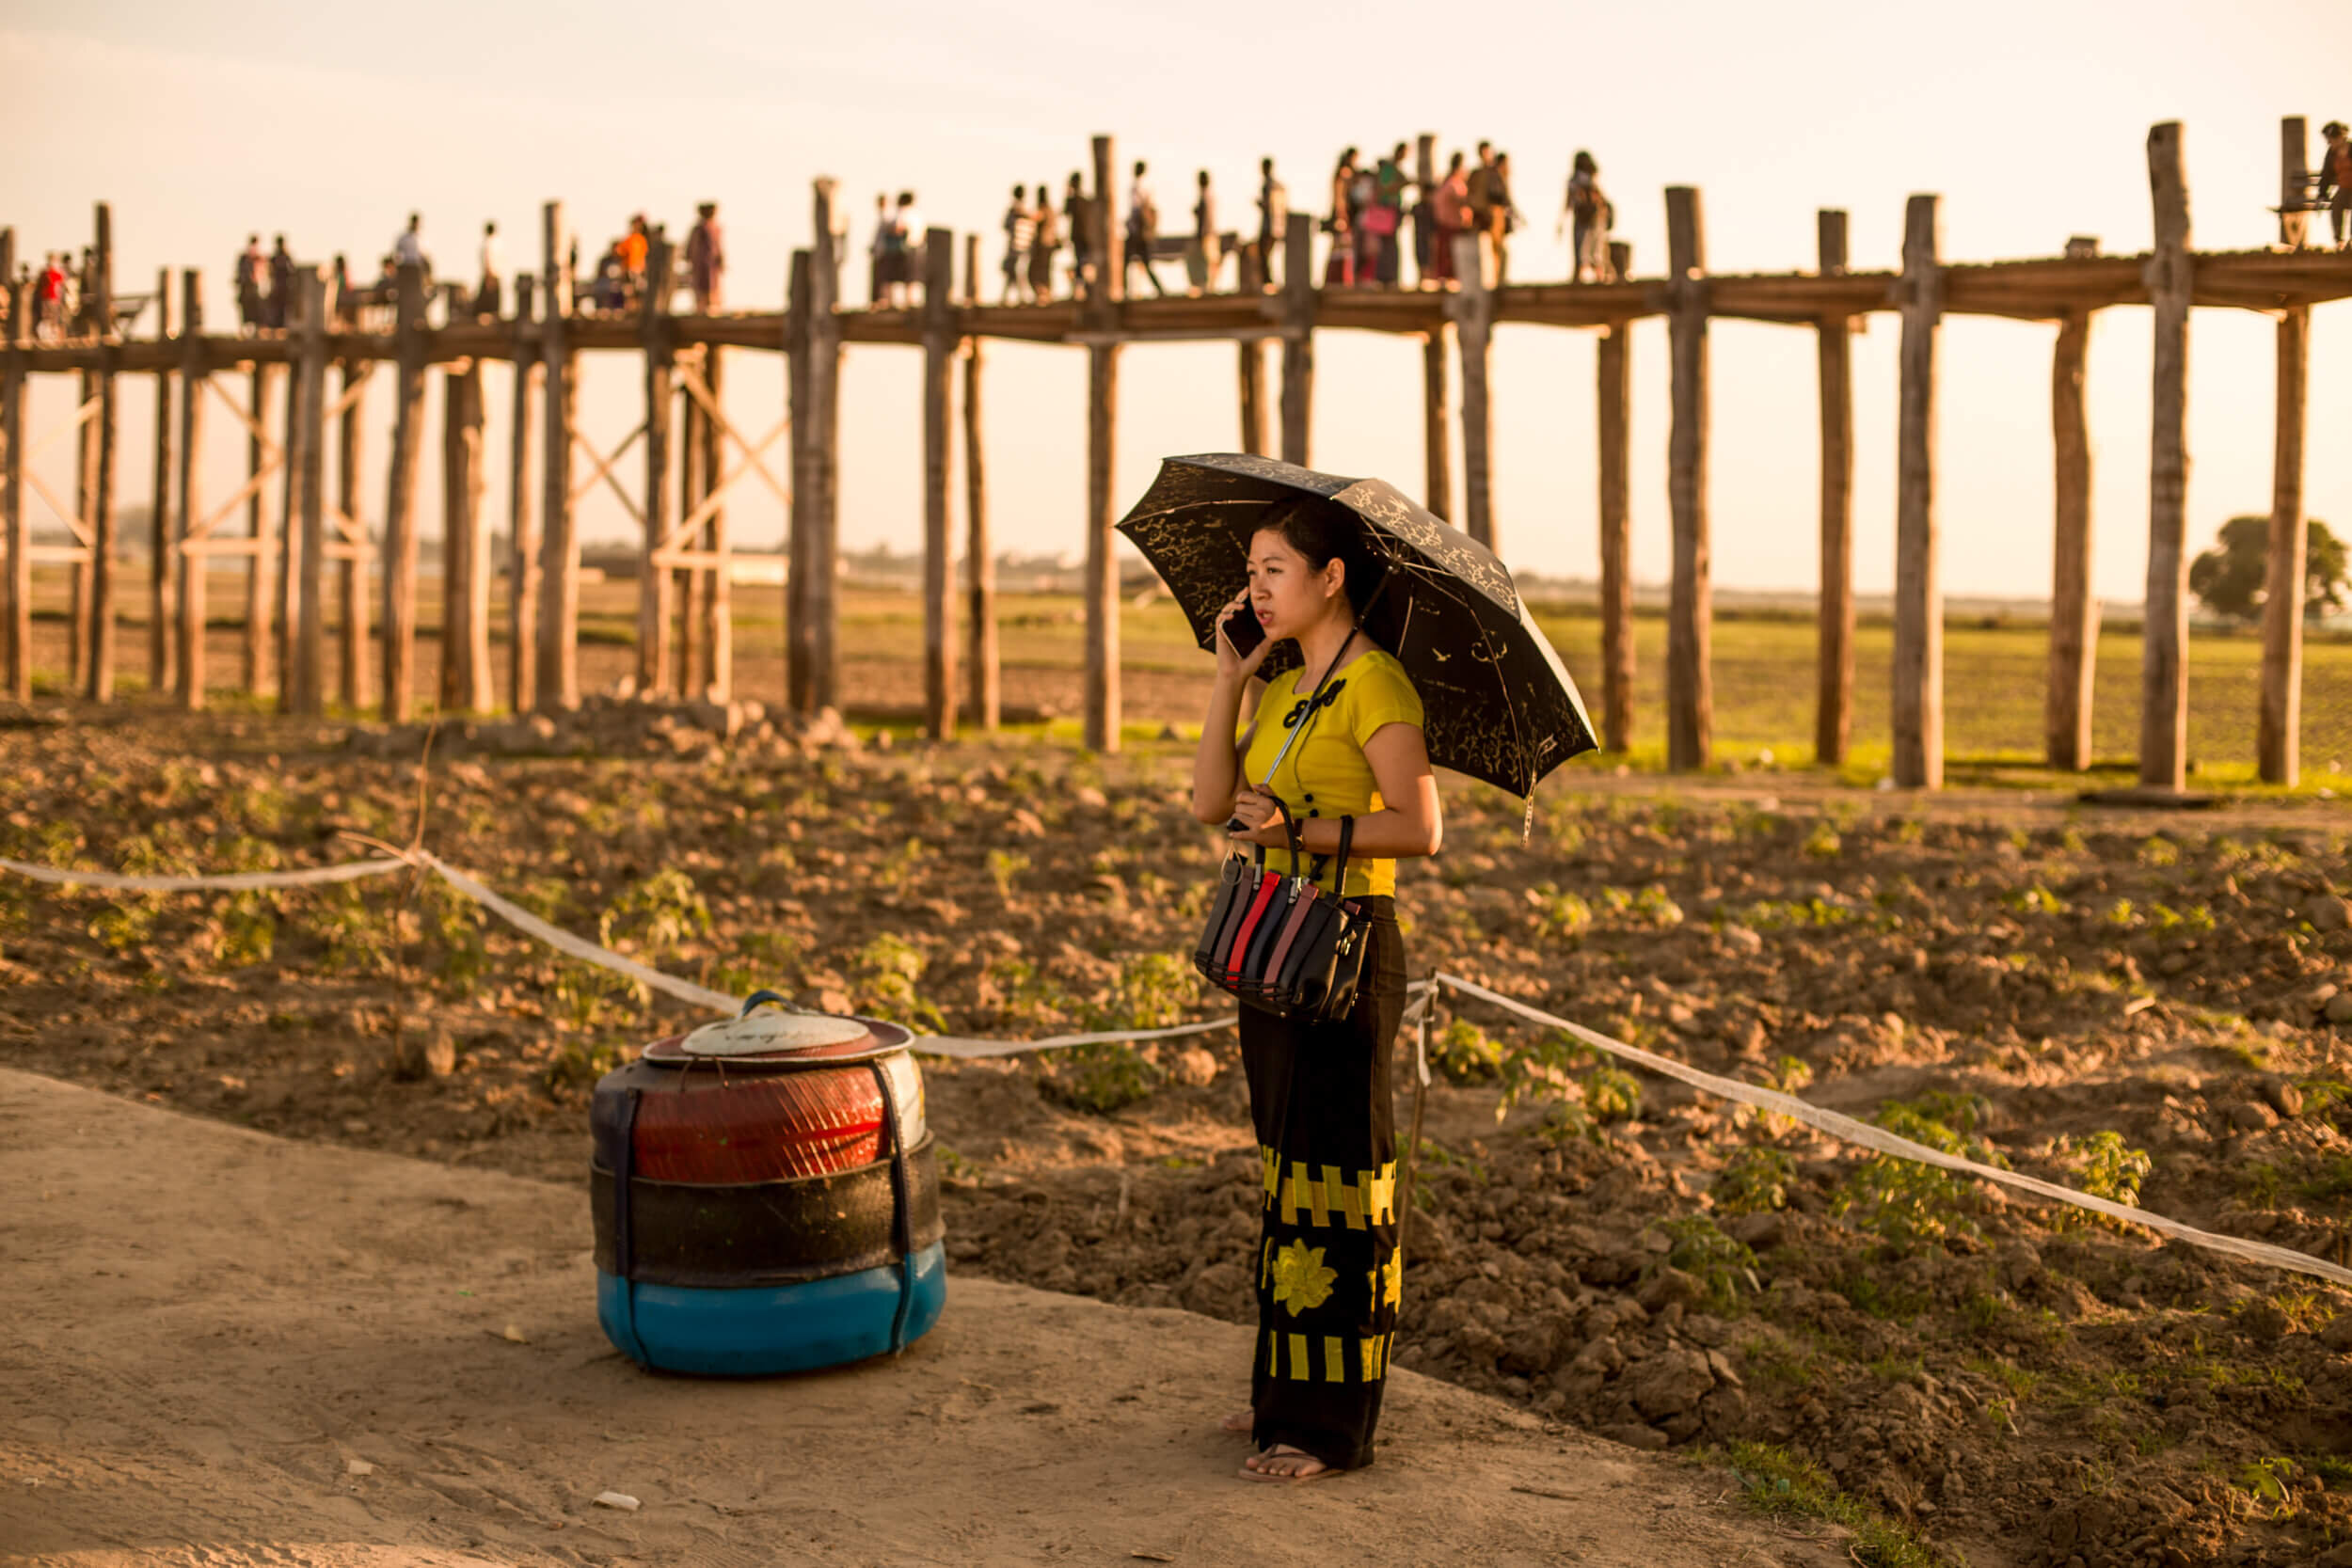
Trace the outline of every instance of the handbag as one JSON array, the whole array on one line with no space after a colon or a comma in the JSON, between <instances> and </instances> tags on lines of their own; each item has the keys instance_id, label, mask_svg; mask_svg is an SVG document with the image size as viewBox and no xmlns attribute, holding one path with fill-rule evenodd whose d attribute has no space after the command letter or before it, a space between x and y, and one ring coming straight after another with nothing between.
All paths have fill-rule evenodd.
<instances>
[{"instance_id":1,"label":"handbag","mask_svg":"<svg viewBox=\"0 0 2352 1568\"><path fill-rule=\"evenodd\" d=\"M1264 847L1226 857L1194 957L1195 967L1211 982L1250 1006L1294 1022L1321 1022L1344 1018L1353 1004L1369 939L1370 915L1362 903L1343 896L1355 819L1342 816L1333 891L1319 886L1328 856L1318 855L1303 873L1299 868L1306 859L1297 815L1279 797L1293 871L1287 876L1267 870ZM1268 784L1291 748L1324 708L1320 696L1338 662L1337 657L1315 689L1310 711L1293 730L1266 773Z\"/></svg>"}]
</instances>

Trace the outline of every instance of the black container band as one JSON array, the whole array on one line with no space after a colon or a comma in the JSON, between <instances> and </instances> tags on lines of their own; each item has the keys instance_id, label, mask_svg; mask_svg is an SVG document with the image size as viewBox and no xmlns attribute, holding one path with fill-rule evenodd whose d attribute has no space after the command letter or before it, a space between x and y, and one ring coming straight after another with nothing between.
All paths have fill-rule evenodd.
<instances>
[{"instance_id":1,"label":"black container band","mask_svg":"<svg viewBox=\"0 0 2352 1568\"><path fill-rule=\"evenodd\" d=\"M880 1088L890 1144L891 1174L894 1198L893 1243L900 1258L900 1287L891 1332L890 1345L894 1355L905 1347L905 1327L912 1302L915 1263L914 1255L910 1179L898 1108L882 1063L878 1059L869 1064Z\"/></svg>"}]
</instances>

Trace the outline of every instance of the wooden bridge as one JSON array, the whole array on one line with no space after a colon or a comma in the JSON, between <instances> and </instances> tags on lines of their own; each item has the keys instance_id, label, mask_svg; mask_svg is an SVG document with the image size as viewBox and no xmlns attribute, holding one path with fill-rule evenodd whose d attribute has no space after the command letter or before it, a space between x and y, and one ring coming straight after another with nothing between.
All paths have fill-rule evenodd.
<instances>
[{"instance_id":1,"label":"wooden bridge","mask_svg":"<svg viewBox=\"0 0 2352 1568\"><path fill-rule=\"evenodd\" d=\"M2193 307L2263 311L2278 321L2277 447L2258 756L2265 780L2294 782L2299 709L2306 361L2311 307L2352 296L2352 256L2306 250L2296 186L2307 137L2300 119L2283 121L2281 247L2223 254L2192 249L2178 124L2155 125L2147 143L2155 248L2119 258L2076 241L2062 258L1967 263L1942 257L1937 196L1910 198L1899 271L1851 270L1843 212L1822 211L1813 270L1753 276L1708 273L1700 191L1670 187L1664 275L1632 277L1628 247L1615 246L1615 282L1490 285L1475 237L1455 236L1457 281L1394 289L1317 288L1312 218L1290 214L1279 283L1254 245L1243 247L1235 293L1127 299L1111 137L1093 138L1092 284L1074 301L981 305L977 235L964 237L963 289L955 288L956 235L930 230L919 308L844 309L833 182L814 182L814 245L793 253L783 311L675 314L673 289L654 286L627 316L578 313L563 206L545 207L541 274L519 279L509 319L432 318L421 268L402 267L386 323L339 308L328 268L299 267L289 327L246 336L204 332L197 272L157 285L154 336L132 338L115 325L109 212L100 205L86 320L106 325L56 342L33 342L22 287L0 357L0 676L20 700L29 694L32 570L50 562L73 573L73 678L90 700L111 697L117 662L117 423L122 376L151 376L157 404L149 681L192 709L205 702L206 560L248 559L244 682L300 714L324 711L329 582L339 599L341 698L399 721L413 709L424 376L445 375L443 709L558 709L578 704L579 500L604 484L642 526L637 653L641 691L727 697L731 685L726 493L753 476L788 504L787 705L807 714L837 702L837 378L849 345L891 342L924 351L926 728L953 734L961 700L987 729L999 710L993 575L980 447L984 341L992 338L1081 347L1089 358L1086 742L1111 751L1121 734L1113 454L1120 352L1155 341L1236 341L1242 448L1307 465L1318 331L1370 330L1422 339L1429 504L1449 511L1453 377L1458 373L1465 529L1509 559L1492 507L1490 355L1495 326L1521 323L1597 333L1603 738L1623 750L1632 726L1628 337L1635 322L1662 317L1670 339L1668 755L1674 768L1705 767L1711 748L1708 325L1716 318L1785 324L1817 334L1821 469L1818 755L1844 759L1853 690L1851 330L1869 313L1900 318L1893 725L1895 783L1934 788L1943 778L1943 658L1935 480L1938 329L1947 314L2051 322L2056 511L2046 738L2054 767L2087 767L2098 606L2090 592L2090 456L2082 377L2090 312L2144 304L2153 314L2153 448L2139 766L2144 784L2179 791L2186 770L2185 349ZM641 356L644 420L614 451L596 451L576 425L579 356L604 350ZM26 467L25 380L56 372L81 378L71 435L79 442L73 503L53 494ZM360 394L381 366L396 387L377 606L370 608L373 544L359 520ZM511 559L493 563L485 520L485 360L513 363ZM724 356L735 349L786 356L788 404L771 429L750 435L723 412ZM207 409L247 430L247 470L236 488L216 495L199 463ZM951 578L951 377L960 361L966 484L962 612ZM28 487L70 526L71 545L33 546L24 505ZM505 670L491 667L489 602L502 573L514 630ZM670 242L655 236L646 276L674 277ZM1267 346L1281 352L1279 410L1265 397ZM0 230L0 277L15 275L13 231ZM371 616L381 618L381 670L368 670ZM1422 137L1419 173L1434 182L1434 139ZM283 396L282 440L271 437L266 411ZM784 475L766 456L788 436ZM222 378L247 377L243 403Z\"/></svg>"}]
</instances>

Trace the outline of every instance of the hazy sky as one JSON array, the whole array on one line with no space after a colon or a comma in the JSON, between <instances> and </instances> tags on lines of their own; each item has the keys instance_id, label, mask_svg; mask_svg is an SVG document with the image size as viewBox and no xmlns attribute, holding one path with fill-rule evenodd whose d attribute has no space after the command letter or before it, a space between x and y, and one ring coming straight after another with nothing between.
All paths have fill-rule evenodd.
<instances>
[{"instance_id":1,"label":"hazy sky","mask_svg":"<svg viewBox=\"0 0 2352 1568\"><path fill-rule=\"evenodd\" d=\"M1700 185L1715 271L1809 267L1818 206L1848 208L1854 266L1895 266L1906 195L1941 192L1948 260L2054 255L2072 233L2129 252L2149 242L2144 135L2155 119L2184 119L2196 241L2203 248L2257 248L2272 240L2280 114L2352 119L2339 6L1981 2L1960 10L1836 3L1792 8L1714 3L1590 16L1559 5L1259 7L1202 16L1112 0L1080 6L819 8L712 0L669 11L585 0L562 7L414 0L389 10L277 0L97 0L65 8L0 0L0 125L11 148L0 213L26 252L87 243L92 199L114 203L120 290L144 291L160 264L203 266L212 322L231 321L228 266L248 230L285 230L305 260L346 250L364 273L412 207L445 274L469 271L481 221L499 221L511 262L537 266L540 202L561 197L591 249L640 209L683 232L698 198L718 198L728 227L732 303L776 309L789 248L809 242L809 178L839 178L861 255L874 192L912 185L929 221L983 232L992 277L1009 185L1067 178L1098 131L1155 166L1165 222L1177 226L1193 169L1214 172L1228 227L1244 226L1256 158L1274 154L1297 201L1318 203L1334 153L1436 131L1442 150L1489 136L1514 155L1518 201L1535 222L1514 254L1515 277L1562 276L1551 223L1571 151L1593 149L1643 275L1660 268L1665 184ZM1957 319L1944 328L1939 499L1949 592L2042 594L2050 576L2049 327ZM1812 331L1721 322L1715 326L1712 504L1720 583L1808 588L1816 577L1817 476ZM1597 571L1592 338L1586 333L1505 326L1496 342L1496 500L1506 559L1549 574ZM1075 551L1084 499L1084 357L1078 350L990 344L986 436L993 526L1004 548ZM2269 508L2273 325L2253 313L2201 309L2192 332L2190 535L2201 546L2230 515ZM2149 327L2143 309L2103 313L2090 352L2100 592L2137 600L2145 565ZM847 544L920 541L918 352L858 346L845 369L843 510ZM1314 463L1421 489L1419 344L1327 331L1319 335ZM1148 483L1157 455L1238 446L1232 349L1222 344L1138 347L1123 356L1117 483L1122 505ZM1896 322L1881 315L1856 345L1858 583L1872 592L1891 581ZM2314 312L2307 500L2312 515L2352 525L2352 456L2326 435L2352 429L2352 302ZM1642 580L1666 574L1664 326L1646 320L1634 331L1634 560ZM582 421L607 443L641 418L633 356L591 361ZM740 424L765 430L782 409L775 357L736 354L728 403ZM738 538L774 537L781 512L755 482L736 490ZM125 494L145 496L146 398L127 398ZM607 497L586 503L590 537L618 537L633 526ZM214 419L215 494L233 488L226 419ZM37 431L69 410L63 377L34 406ZM503 369L492 371L492 451L503 453ZM378 386L370 464L381 465L389 400ZM66 483L62 448L40 460L54 486ZM492 515L503 517L503 461L494 464Z\"/></svg>"}]
</instances>

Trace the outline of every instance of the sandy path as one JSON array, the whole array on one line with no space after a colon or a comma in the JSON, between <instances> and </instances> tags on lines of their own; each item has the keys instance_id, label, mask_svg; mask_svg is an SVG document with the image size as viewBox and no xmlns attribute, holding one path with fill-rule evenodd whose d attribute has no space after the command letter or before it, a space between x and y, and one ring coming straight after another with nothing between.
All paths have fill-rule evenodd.
<instances>
[{"instance_id":1,"label":"sandy path","mask_svg":"<svg viewBox=\"0 0 2352 1568\"><path fill-rule=\"evenodd\" d=\"M1406 1372L1394 1384L1381 1466L1308 1488L1248 1485L1230 1479L1242 1445L1208 1431L1237 1382L1248 1331L1180 1312L1135 1310L961 1277L942 1326L900 1360L796 1379L730 1384L647 1377L611 1352L594 1324L583 1192L394 1157L282 1141L14 1071L0 1074L0 1253L8 1278L0 1345L0 1560L41 1563L1010 1563L1166 1560L1186 1563L1825 1563L1842 1560L1733 1510L1720 1475L1553 1433L1501 1403ZM606 1487L642 1498L634 1514L591 1505Z\"/></svg>"}]
</instances>

